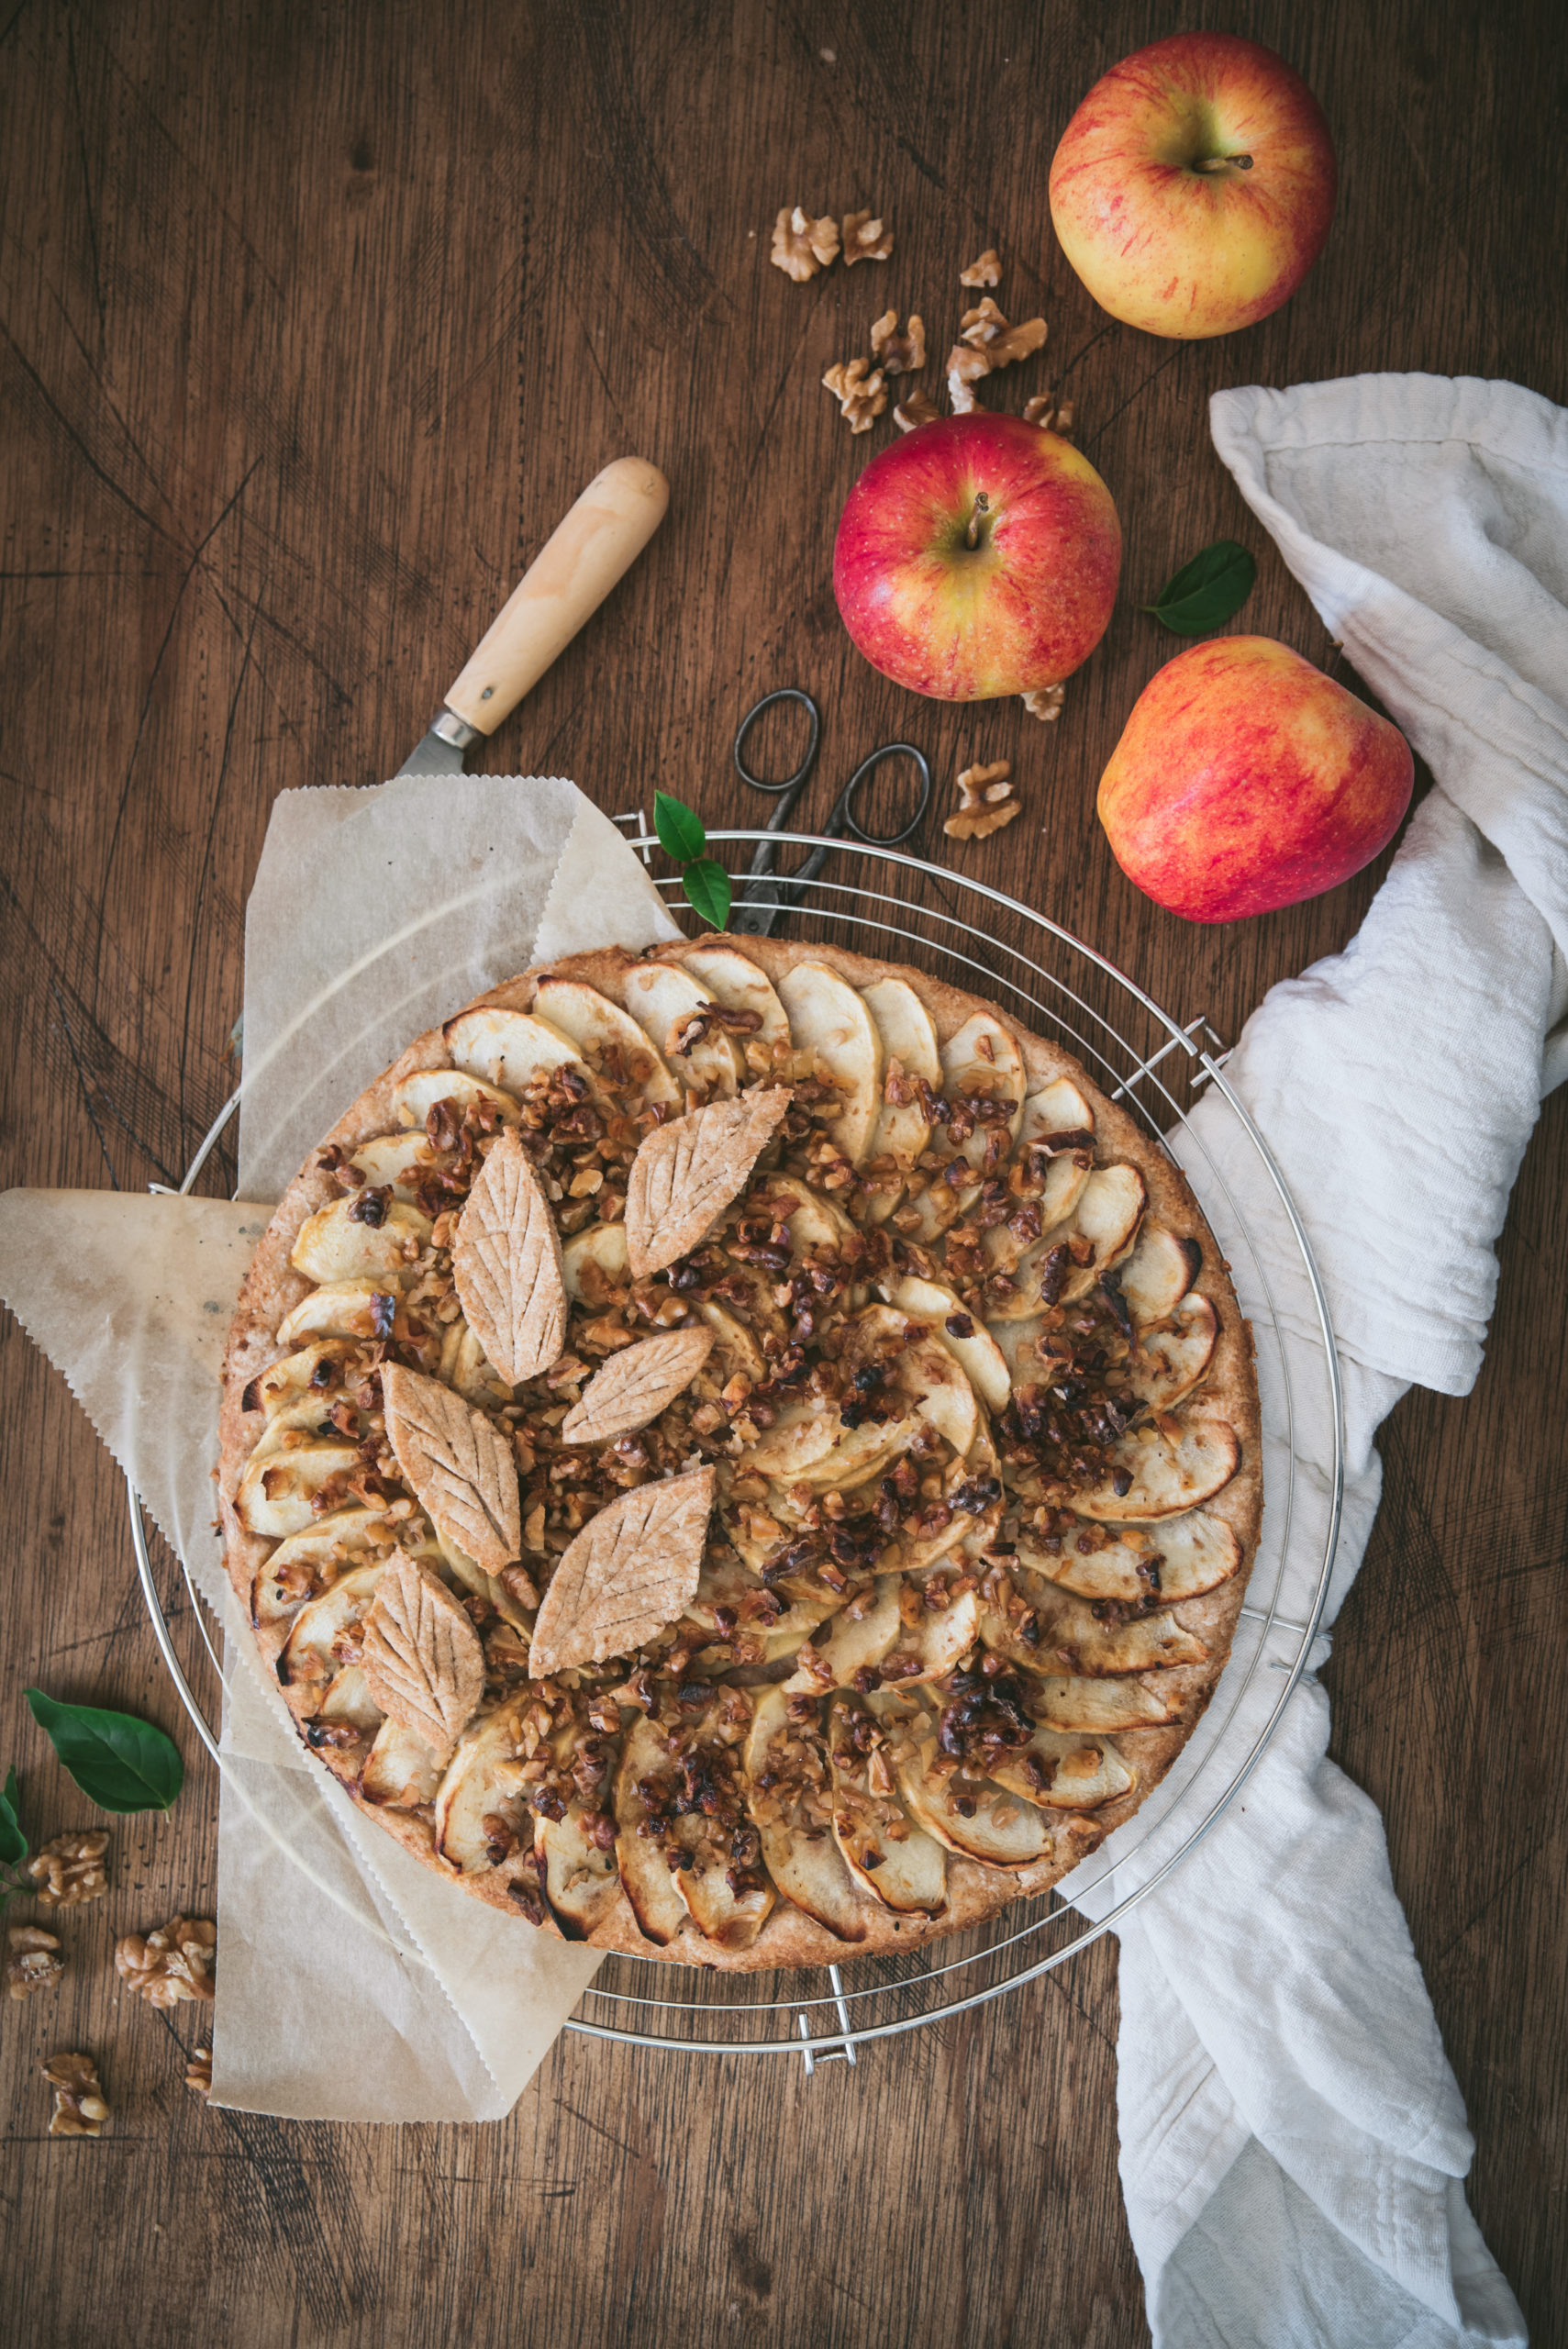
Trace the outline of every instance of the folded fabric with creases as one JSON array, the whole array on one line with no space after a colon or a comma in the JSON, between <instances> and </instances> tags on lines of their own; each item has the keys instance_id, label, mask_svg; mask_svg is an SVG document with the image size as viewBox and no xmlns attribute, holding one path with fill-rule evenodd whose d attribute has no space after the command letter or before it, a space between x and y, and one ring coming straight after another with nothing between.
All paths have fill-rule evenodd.
<instances>
[{"instance_id":1,"label":"folded fabric with creases","mask_svg":"<svg viewBox=\"0 0 1568 2349\"><path fill-rule=\"evenodd\" d=\"M1476 1377L1497 1277L1495 1244L1542 1093L1568 1071L1568 415L1514 384L1384 375L1275 392L1251 388L1216 395L1210 409L1215 445L1335 638L1431 768L1435 779L1357 936L1344 952L1273 990L1245 1029L1225 1074L1279 1161L1312 1241L1345 1361L1346 1520L1325 1622L1358 1568L1378 1493L1374 1429L1408 1384L1462 1395ZM1121 1924L1118 2099L1123 2189L1161 2349L1244 2343L1416 2349L1523 2342L1523 2321L1462 2197L1473 2145L1395 1888L1377 1809L1327 1758L1328 1700L1308 1675L1245 1791L1173 1880L1154 1889ZM1224 1162L1262 1254L1284 1265L1295 1243L1266 1184L1249 1182L1231 1106L1211 1091L1172 1146ZM1090 1897L1099 1914L1134 1880L1121 1869ZM1299 1464L1309 1482L1320 1427L1298 1431Z\"/></svg>"}]
</instances>

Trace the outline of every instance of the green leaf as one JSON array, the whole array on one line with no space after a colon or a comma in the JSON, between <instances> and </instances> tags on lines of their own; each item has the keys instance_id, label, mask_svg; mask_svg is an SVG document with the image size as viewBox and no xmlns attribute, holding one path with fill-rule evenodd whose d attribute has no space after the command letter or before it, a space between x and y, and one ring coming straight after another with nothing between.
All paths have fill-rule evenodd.
<instances>
[{"instance_id":1,"label":"green leaf","mask_svg":"<svg viewBox=\"0 0 1568 2349\"><path fill-rule=\"evenodd\" d=\"M18 1816L19 1798L15 1766L8 1771L4 1788L0 1793L0 1864L7 1867L18 1867L28 1856L28 1842L20 1828Z\"/></svg>"},{"instance_id":2,"label":"green leaf","mask_svg":"<svg viewBox=\"0 0 1568 2349\"><path fill-rule=\"evenodd\" d=\"M1196 636L1212 632L1231 618L1249 596L1256 578L1256 562L1251 551L1236 541L1221 540L1209 545L1179 570L1166 584L1155 603L1142 607L1180 636Z\"/></svg>"},{"instance_id":3,"label":"green leaf","mask_svg":"<svg viewBox=\"0 0 1568 2349\"><path fill-rule=\"evenodd\" d=\"M721 865L712 859L705 857L685 864L682 876L688 904L706 921L717 930L723 930L727 925L731 903L731 886L729 877Z\"/></svg>"},{"instance_id":4,"label":"green leaf","mask_svg":"<svg viewBox=\"0 0 1568 2349\"><path fill-rule=\"evenodd\" d=\"M654 801L655 828L661 844L671 857L683 864L702 857L706 845L706 829L700 818L680 800L662 792L656 792Z\"/></svg>"},{"instance_id":5,"label":"green leaf","mask_svg":"<svg viewBox=\"0 0 1568 2349\"><path fill-rule=\"evenodd\" d=\"M171 1808L181 1791L183 1771L179 1751L163 1731L135 1717L103 1709L57 1701L40 1690L30 1687L24 1692L35 1718L50 1740L58 1757L80 1789L103 1809L123 1814Z\"/></svg>"}]
</instances>

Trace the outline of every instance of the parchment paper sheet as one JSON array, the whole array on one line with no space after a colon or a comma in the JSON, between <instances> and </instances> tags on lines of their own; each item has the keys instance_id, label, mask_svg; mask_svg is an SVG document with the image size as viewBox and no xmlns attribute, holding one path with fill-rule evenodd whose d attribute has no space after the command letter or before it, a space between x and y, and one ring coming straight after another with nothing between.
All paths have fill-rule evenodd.
<instances>
[{"instance_id":1,"label":"parchment paper sheet","mask_svg":"<svg viewBox=\"0 0 1568 2349\"><path fill-rule=\"evenodd\" d=\"M275 805L248 912L239 1202L19 1190L0 1197L0 1293L58 1368L227 1629L213 2101L293 2117L373 2121L499 2119L509 2110L597 1966L598 1954L541 1936L458 1896L365 1819L299 1742L275 1689L267 1686L224 1575L214 1523L219 1364L234 1301L272 1206L323 1131L415 1035L486 987L539 960L615 941L636 950L678 931L623 836L568 781L551 778L400 779L379 789L284 793Z\"/></svg>"}]
</instances>

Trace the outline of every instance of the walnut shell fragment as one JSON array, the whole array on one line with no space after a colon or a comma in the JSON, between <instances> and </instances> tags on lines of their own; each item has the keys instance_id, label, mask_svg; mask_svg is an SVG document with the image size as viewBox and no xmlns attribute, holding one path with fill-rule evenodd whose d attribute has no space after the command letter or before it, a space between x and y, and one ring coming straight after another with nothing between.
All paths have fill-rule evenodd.
<instances>
[{"instance_id":1,"label":"walnut shell fragment","mask_svg":"<svg viewBox=\"0 0 1568 2349\"><path fill-rule=\"evenodd\" d=\"M602 1442L647 1426L690 1385L706 1360L716 1341L712 1328L701 1326L659 1332L637 1342L604 1361L562 1423L560 1436L570 1444Z\"/></svg>"},{"instance_id":2,"label":"walnut shell fragment","mask_svg":"<svg viewBox=\"0 0 1568 2349\"><path fill-rule=\"evenodd\" d=\"M437 1578L399 1550L381 1575L364 1631L361 1665L372 1698L386 1715L444 1757L479 1706L484 1684L484 1653L469 1614Z\"/></svg>"},{"instance_id":3,"label":"walnut shell fragment","mask_svg":"<svg viewBox=\"0 0 1568 2349\"><path fill-rule=\"evenodd\" d=\"M489 1574L496 1575L520 1555L523 1533L514 1452L492 1422L435 1379L390 1364L382 1371L386 1431L399 1466L437 1530Z\"/></svg>"},{"instance_id":4,"label":"walnut shell fragment","mask_svg":"<svg viewBox=\"0 0 1568 2349\"><path fill-rule=\"evenodd\" d=\"M48 2132L50 2136L98 2138L110 2111L94 2060L82 2053L61 2052L48 2058L39 2068L53 2091L53 2105Z\"/></svg>"},{"instance_id":5,"label":"walnut shell fragment","mask_svg":"<svg viewBox=\"0 0 1568 2349\"><path fill-rule=\"evenodd\" d=\"M715 1470L709 1467L632 1489L595 1516L562 1553L536 1620L529 1672L535 1680L573 1666L633 1651L678 1616L696 1591L714 1495Z\"/></svg>"},{"instance_id":6,"label":"walnut shell fragment","mask_svg":"<svg viewBox=\"0 0 1568 2349\"><path fill-rule=\"evenodd\" d=\"M563 1350L568 1309L561 1242L550 1208L515 1130L506 1130L490 1152L459 1218L452 1252L453 1277L467 1322L502 1378L515 1386L549 1369Z\"/></svg>"},{"instance_id":7,"label":"walnut shell fragment","mask_svg":"<svg viewBox=\"0 0 1568 2349\"><path fill-rule=\"evenodd\" d=\"M700 1241L721 1211L741 1190L756 1161L784 1119L792 1097L787 1087L768 1087L712 1103L652 1130L639 1145L630 1171L625 1214L629 1263L634 1278L641 1279L670 1265Z\"/></svg>"}]
</instances>

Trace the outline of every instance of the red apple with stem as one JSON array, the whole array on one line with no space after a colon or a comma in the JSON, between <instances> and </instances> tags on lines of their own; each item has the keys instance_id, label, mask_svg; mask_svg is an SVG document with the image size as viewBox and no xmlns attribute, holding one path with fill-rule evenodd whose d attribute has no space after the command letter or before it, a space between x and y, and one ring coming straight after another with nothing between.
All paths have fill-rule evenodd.
<instances>
[{"instance_id":1,"label":"red apple with stem","mask_svg":"<svg viewBox=\"0 0 1568 2349\"><path fill-rule=\"evenodd\" d=\"M1335 209L1338 168L1328 124L1309 88L1279 56L1256 42L1219 33L1195 32L1166 39L1123 60L1093 86L1069 124L1052 160L1049 195L1053 222L1067 260L1095 300L1115 317L1157 335L1189 340L1229 332L1267 316L1291 296L1323 248Z\"/></svg>"},{"instance_id":2,"label":"red apple with stem","mask_svg":"<svg viewBox=\"0 0 1568 2349\"><path fill-rule=\"evenodd\" d=\"M1067 441L1014 416L979 412L923 425L881 453L855 483L840 521L834 553L834 589L840 612L856 646L877 669L914 691L952 701L1014 696L1059 682L1082 664L1108 624L1119 574L1121 534L1111 495L1089 462Z\"/></svg>"},{"instance_id":3,"label":"red apple with stem","mask_svg":"<svg viewBox=\"0 0 1568 2349\"><path fill-rule=\"evenodd\" d=\"M1292 650L1265 637L1233 637L1192 646L1158 672L1138 700L1099 785L1096 809L1118 861L1129 878L1160 906L1190 920L1211 924L1260 914L1318 896L1361 870L1389 843L1407 810L1413 786L1413 757L1407 740L1392 724Z\"/></svg>"}]
</instances>

